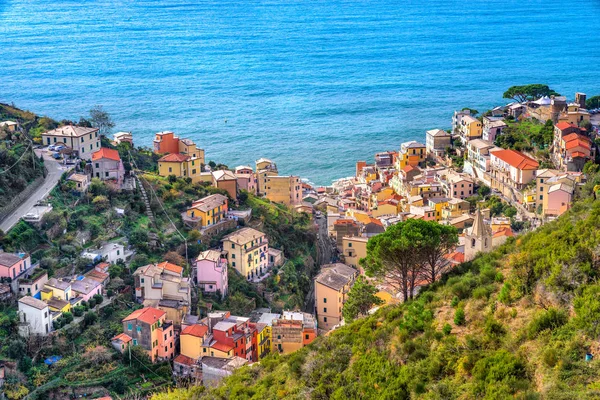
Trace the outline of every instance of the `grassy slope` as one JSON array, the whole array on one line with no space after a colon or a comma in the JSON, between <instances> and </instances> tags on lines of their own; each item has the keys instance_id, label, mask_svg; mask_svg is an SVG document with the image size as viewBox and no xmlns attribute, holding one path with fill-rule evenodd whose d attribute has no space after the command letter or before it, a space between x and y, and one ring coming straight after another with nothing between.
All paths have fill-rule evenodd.
<instances>
[{"instance_id":1,"label":"grassy slope","mask_svg":"<svg viewBox=\"0 0 600 400\"><path fill-rule=\"evenodd\" d=\"M186 396L186 393L164 394L157 399L194 398L272 399L281 398L304 399L388 398L457 399L483 398L488 399L508 398L547 399L598 398L600 394L600 361L585 362L585 352L599 350L592 335L600 316L600 309L581 296L584 290L594 292L600 288L594 284L598 274L600 203L588 199L580 202L567 215L535 232L511 241L492 253L480 256L460 268L407 304L389 307L319 339L312 345L286 357L271 356L259 365L237 371L219 387L205 393ZM466 323L458 326L454 320L458 308L465 310Z\"/></svg>"}]
</instances>

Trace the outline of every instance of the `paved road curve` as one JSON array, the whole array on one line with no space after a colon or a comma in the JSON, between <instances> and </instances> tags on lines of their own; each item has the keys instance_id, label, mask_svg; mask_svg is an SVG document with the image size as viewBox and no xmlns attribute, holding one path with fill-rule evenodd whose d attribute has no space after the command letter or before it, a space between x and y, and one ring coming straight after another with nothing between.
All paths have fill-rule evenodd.
<instances>
[{"instance_id":1,"label":"paved road curve","mask_svg":"<svg viewBox=\"0 0 600 400\"><path fill-rule=\"evenodd\" d=\"M54 187L60 179L62 173L69 169L64 167L44 152L43 153L39 150L35 150L37 155L44 154L45 165L48 171L48 173L42 185L25 201L0 223L0 229L5 232L8 232L19 220L25 214L39 201L43 199Z\"/></svg>"}]
</instances>

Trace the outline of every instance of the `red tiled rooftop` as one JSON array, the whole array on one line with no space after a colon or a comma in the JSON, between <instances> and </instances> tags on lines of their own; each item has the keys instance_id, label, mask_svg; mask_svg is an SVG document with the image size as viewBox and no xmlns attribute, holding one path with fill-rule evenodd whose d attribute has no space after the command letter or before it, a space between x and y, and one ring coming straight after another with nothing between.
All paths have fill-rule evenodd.
<instances>
[{"instance_id":1,"label":"red tiled rooftop","mask_svg":"<svg viewBox=\"0 0 600 400\"><path fill-rule=\"evenodd\" d=\"M166 314L164 311L156 309L152 307L147 307L135 311L122 320L125 321L134 320L138 320L147 324L152 324L156 322L162 318Z\"/></svg>"},{"instance_id":2,"label":"red tiled rooftop","mask_svg":"<svg viewBox=\"0 0 600 400\"><path fill-rule=\"evenodd\" d=\"M518 169L523 170L534 170L539 167L539 163L535 160L531 158L520 152L513 150L498 150L490 153L510 165Z\"/></svg>"},{"instance_id":3,"label":"red tiled rooftop","mask_svg":"<svg viewBox=\"0 0 600 400\"><path fill-rule=\"evenodd\" d=\"M577 128L577 126L570 123L568 122L562 121L555 125L558 129L562 131L563 130L573 127Z\"/></svg>"},{"instance_id":4,"label":"red tiled rooftop","mask_svg":"<svg viewBox=\"0 0 600 400\"><path fill-rule=\"evenodd\" d=\"M158 266L159 268L166 269L166 270L180 274L182 273L183 269L183 268L177 265L164 261L166 262L159 263Z\"/></svg>"},{"instance_id":5,"label":"red tiled rooftop","mask_svg":"<svg viewBox=\"0 0 600 400\"><path fill-rule=\"evenodd\" d=\"M113 149L105 148L101 148L101 149L97 151L92 154L92 159L93 161L103 159L108 159L116 161L120 161L120 157L118 151Z\"/></svg>"},{"instance_id":6,"label":"red tiled rooftop","mask_svg":"<svg viewBox=\"0 0 600 400\"><path fill-rule=\"evenodd\" d=\"M213 348L220 351L225 352L227 353L233 349L233 346L228 345L224 343L218 342L217 342L210 346Z\"/></svg>"},{"instance_id":7,"label":"red tiled rooftop","mask_svg":"<svg viewBox=\"0 0 600 400\"><path fill-rule=\"evenodd\" d=\"M180 354L174 358L174 363L177 363L189 366L191 366L195 364L195 360L189 357L182 354Z\"/></svg>"},{"instance_id":8,"label":"red tiled rooftop","mask_svg":"<svg viewBox=\"0 0 600 400\"><path fill-rule=\"evenodd\" d=\"M164 156L157 161L162 162L180 162L178 163L184 162L189 160L191 158L188 156L183 154L177 153L176 154L172 153Z\"/></svg>"},{"instance_id":9,"label":"red tiled rooftop","mask_svg":"<svg viewBox=\"0 0 600 400\"><path fill-rule=\"evenodd\" d=\"M335 221L334 225L348 225L355 224L357 223L353 220L349 219L339 219Z\"/></svg>"},{"instance_id":10,"label":"red tiled rooftop","mask_svg":"<svg viewBox=\"0 0 600 400\"><path fill-rule=\"evenodd\" d=\"M111 341L115 341L118 340L124 343L127 343L131 341L132 339L130 336L124 333L120 333L122 334L117 335L111 339Z\"/></svg>"},{"instance_id":11,"label":"red tiled rooftop","mask_svg":"<svg viewBox=\"0 0 600 400\"><path fill-rule=\"evenodd\" d=\"M207 333L208 329L208 327L204 325L197 324L193 324L186 327L181 333L182 337L184 335L189 335L202 338Z\"/></svg>"},{"instance_id":12,"label":"red tiled rooftop","mask_svg":"<svg viewBox=\"0 0 600 400\"><path fill-rule=\"evenodd\" d=\"M514 235L512 229L508 227L504 227L500 229L493 234L493 237L503 237L501 236L513 237Z\"/></svg>"}]
</instances>

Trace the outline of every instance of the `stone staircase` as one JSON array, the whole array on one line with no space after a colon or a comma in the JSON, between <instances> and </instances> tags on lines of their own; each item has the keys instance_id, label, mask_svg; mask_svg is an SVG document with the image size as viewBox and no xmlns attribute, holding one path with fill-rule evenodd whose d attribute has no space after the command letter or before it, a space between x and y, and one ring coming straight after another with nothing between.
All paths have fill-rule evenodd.
<instances>
[{"instance_id":1,"label":"stone staircase","mask_svg":"<svg viewBox=\"0 0 600 400\"><path fill-rule=\"evenodd\" d=\"M137 176L135 176L135 178L140 189L145 206L146 211L146 215L149 217L150 221L154 224L155 222L155 218L152 212L148 196L144 187Z\"/></svg>"}]
</instances>

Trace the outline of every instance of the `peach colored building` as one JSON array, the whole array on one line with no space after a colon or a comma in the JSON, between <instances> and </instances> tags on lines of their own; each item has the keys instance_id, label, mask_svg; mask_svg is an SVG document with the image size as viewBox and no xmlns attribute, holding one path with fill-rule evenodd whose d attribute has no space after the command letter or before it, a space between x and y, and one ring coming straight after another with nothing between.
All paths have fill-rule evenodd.
<instances>
[{"instance_id":1,"label":"peach colored building","mask_svg":"<svg viewBox=\"0 0 600 400\"><path fill-rule=\"evenodd\" d=\"M173 358L175 350L175 336L172 321L167 321L165 312L152 307L147 307L135 311L122 320L123 328L123 333L131 338L131 344L140 346L147 351L152 361L163 360L169 360ZM121 336L122 341L127 341L126 337Z\"/></svg>"},{"instance_id":2,"label":"peach colored building","mask_svg":"<svg viewBox=\"0 0 600 400\"><path fill-rule=\"evenodd\" d=\"M237 198L238 187L237 184L238 181L236 176L233 172L226 170L218 170L212 172L213 181L212 184L213 186L228 192L232 199L236 200Z\"/></svg>"},{"instance_id":3,"label":"peach colored building","mask_svg":"<svg viewBox=\"0 0 600 400\"><path fill-rule=\"evenodd\" d=\"M320 329L330 330L342 321L342 311L343 305L347 299L348 294L358 274L358 270L344 264L338 263L322 266L320 274L316 276L314 280L315 286L315 311Z\"/></svg>"}]
</instances>

